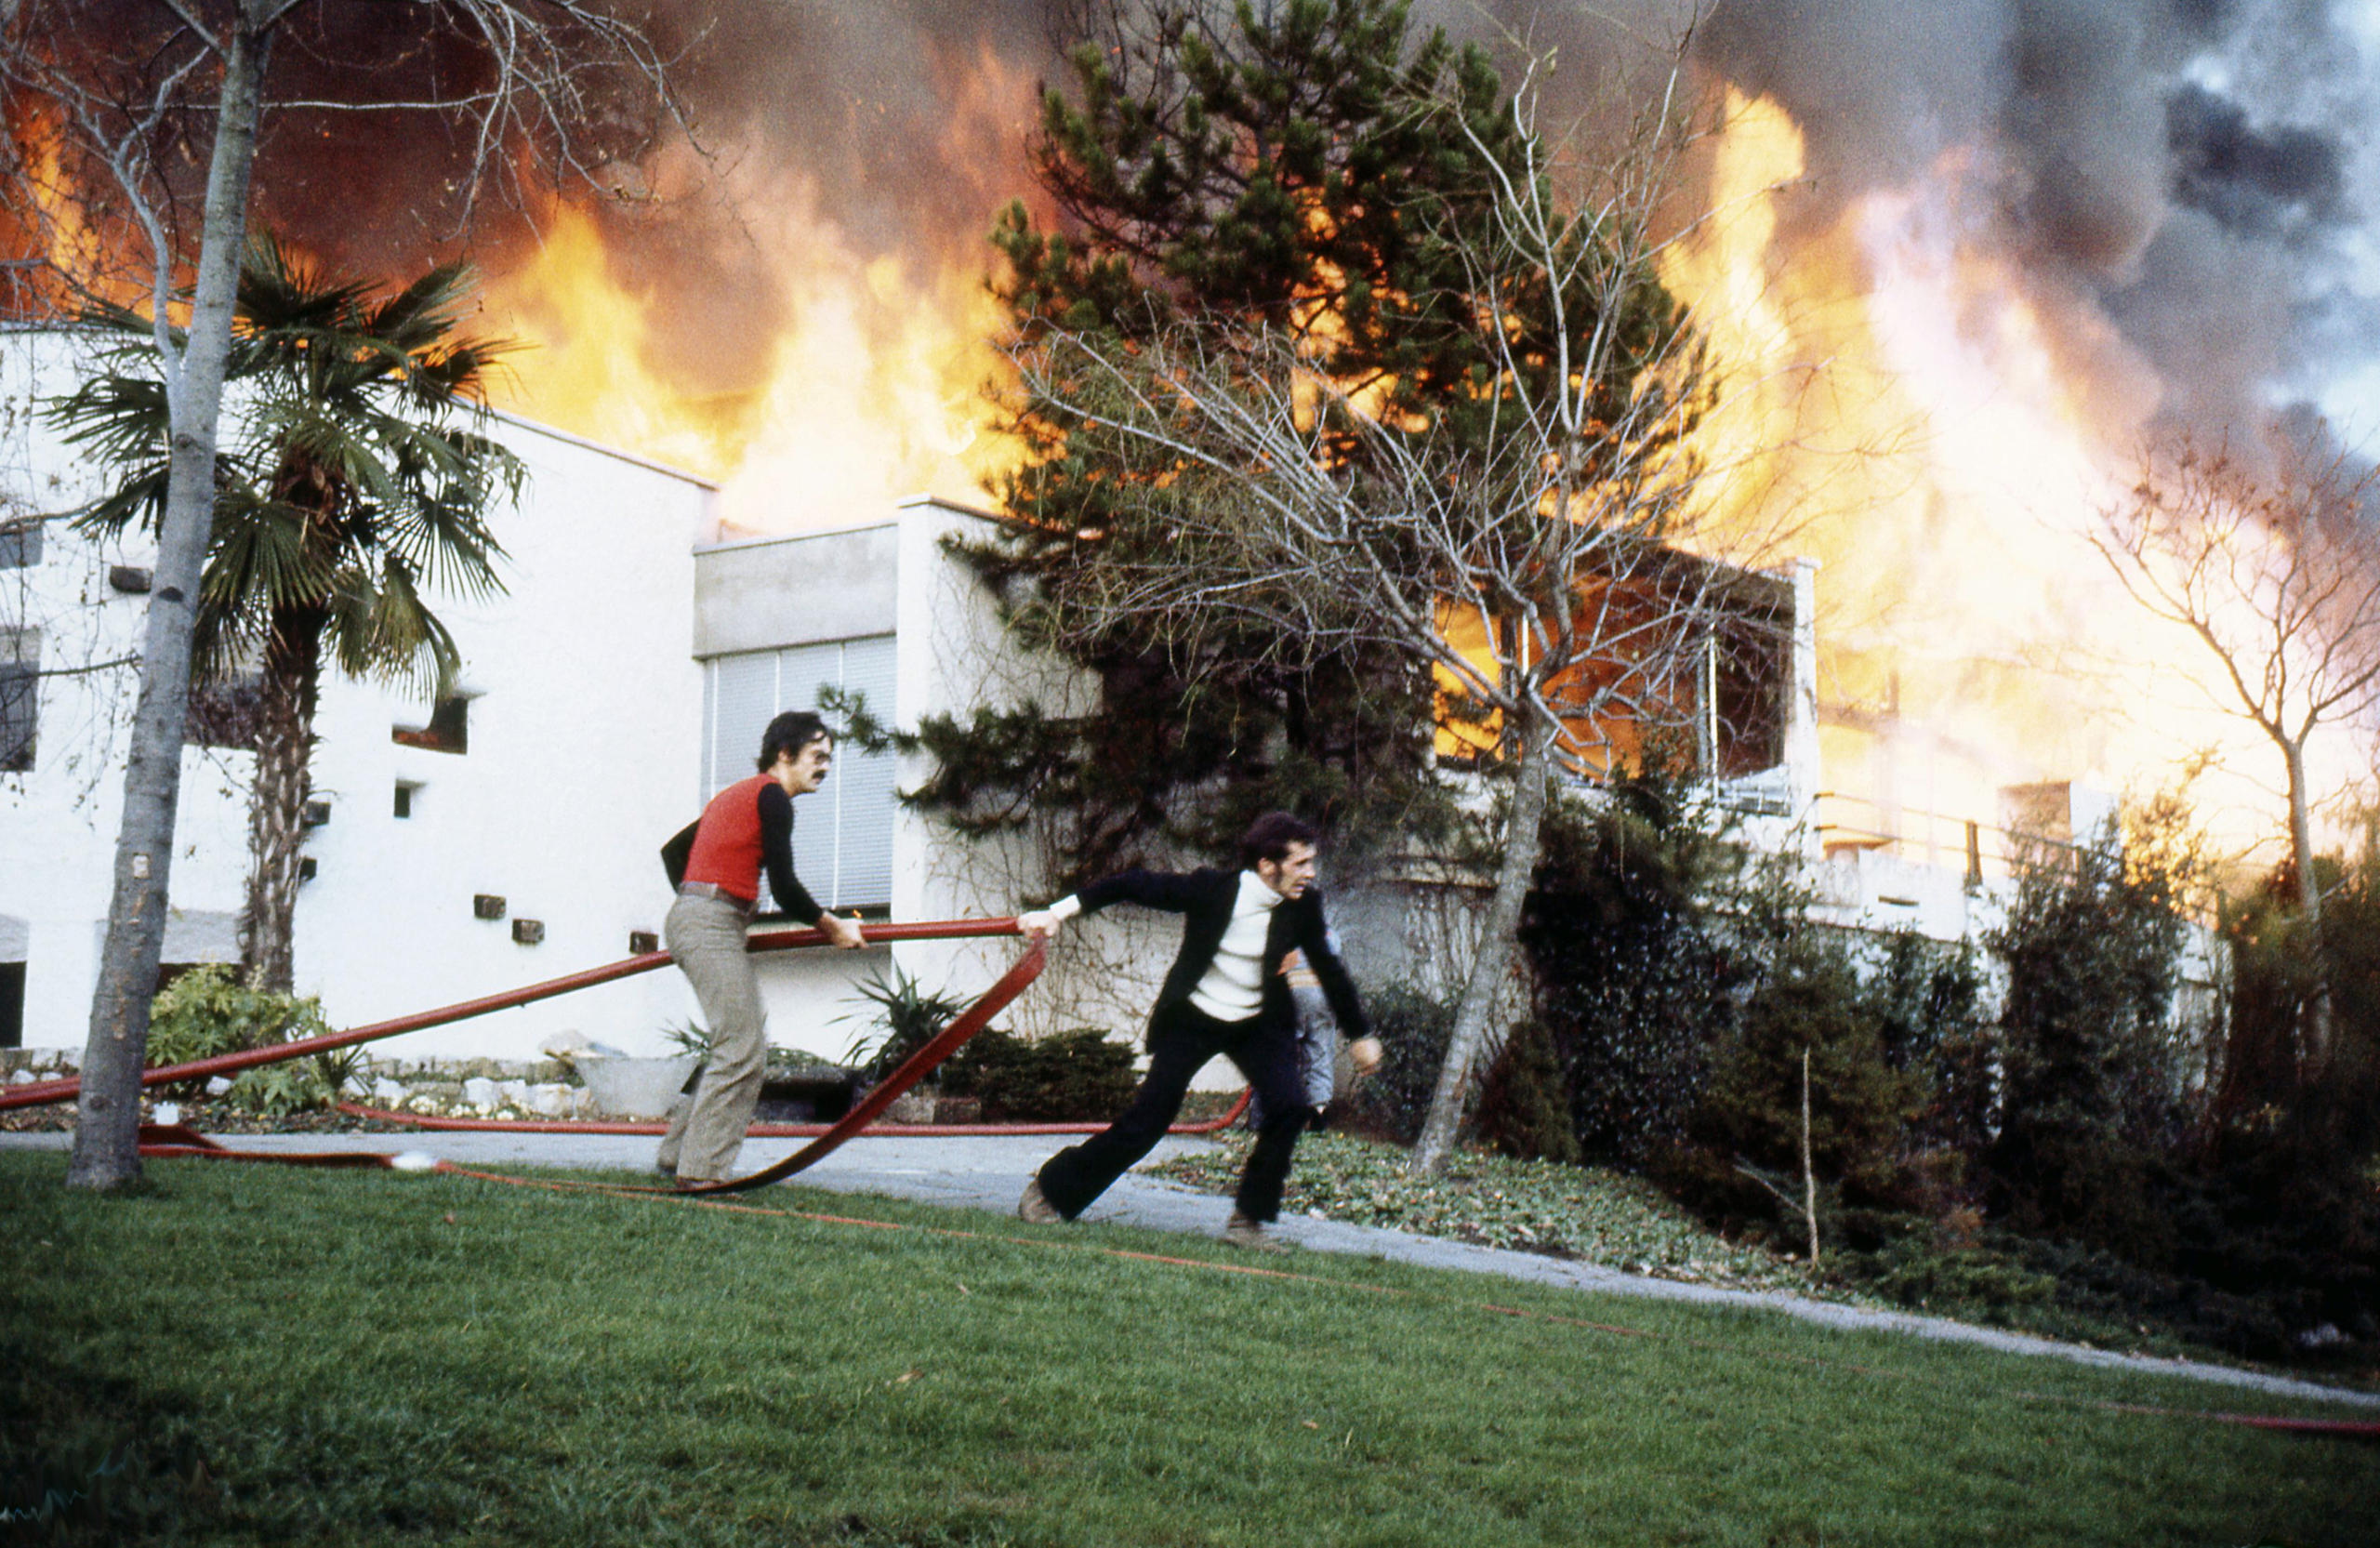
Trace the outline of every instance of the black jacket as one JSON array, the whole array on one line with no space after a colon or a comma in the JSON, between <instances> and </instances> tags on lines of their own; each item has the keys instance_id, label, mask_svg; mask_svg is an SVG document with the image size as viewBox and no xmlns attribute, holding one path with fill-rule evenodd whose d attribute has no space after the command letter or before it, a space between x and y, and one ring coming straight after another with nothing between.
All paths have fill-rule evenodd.
<instances>
[{"instance_id":1,"label":"black jacket","mask_svg":"<svg viewBox=\"0 0 2380 1548\"><path fill-rule=\"evenodd\" d=\"M1131 869L1095 882L1076 893L1086 915L1120 901L1185 916L1182 946L1157 999L1157 1008L1188 999L1212 964L1238 896L1240 871L1204 867L1188 875ZM1294 1004L1279 967L1290 949L1300 949L1316 974L1342 1032L1353 1040L1370 1036L1355 986L1329 946L1319 891L1310 885L1300 898L1282 900L1271 912L1262 962L1260 1022L1269 1029L1288 1030L1295 1025Z\"/></svg>"}]
</instances>

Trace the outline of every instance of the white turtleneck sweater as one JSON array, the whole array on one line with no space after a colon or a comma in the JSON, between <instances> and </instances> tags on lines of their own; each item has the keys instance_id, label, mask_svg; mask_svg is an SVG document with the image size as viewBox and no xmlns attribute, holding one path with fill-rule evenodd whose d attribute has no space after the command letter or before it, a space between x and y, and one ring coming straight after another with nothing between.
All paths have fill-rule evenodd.
<instances>
[{"instance_id":1,"label":"white turtleneck sweater","mask_svg":"<svg viewBox=\"0 0 2380 1548\"><path fill-rule=\"evenodd\" d=\"M1219 1022L1238 1022L1256 1016L1262 1006L1262 960L1272 911L1283 899L1251 871L1242 870L1238 875L1239 888L1231 920L1220 941L1213 961L1190 996L1192 1005Z\"/></svg>"}]
</instances>

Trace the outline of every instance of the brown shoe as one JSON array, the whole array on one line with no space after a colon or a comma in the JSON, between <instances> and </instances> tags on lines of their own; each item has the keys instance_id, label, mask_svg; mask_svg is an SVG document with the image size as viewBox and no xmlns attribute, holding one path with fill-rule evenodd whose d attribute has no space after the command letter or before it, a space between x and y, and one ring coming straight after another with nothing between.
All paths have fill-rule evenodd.
<instances>
[{"instance_id":1,"label":"brown shoe","mask_svg":"<svg viewBox=\"0 0 2380 1548\"><path fill-rule=\"evenodd\" d=\"M1267 1232L1264 1225L1235 1211L1227 1221L1223 1233L1223 1239L1235 1246L1255 1250L1275 1252L1287 1250L1289 1244Z\"/></svg>"},{"instance_id":2,"label":"brown shoe","mask_svg":"<svg viewBox=\"0 0 2380 1548\"><path fill-rule=\"evenodd\" d=\"M1064 1218L1061 1211L1048 1200L1041 1188L1037 1176L1029 1181L1018 1203L1017 1213L1020 1219L1028 1223L1045 1224L1063 1223Z\"/></svg>"}]
</instances>

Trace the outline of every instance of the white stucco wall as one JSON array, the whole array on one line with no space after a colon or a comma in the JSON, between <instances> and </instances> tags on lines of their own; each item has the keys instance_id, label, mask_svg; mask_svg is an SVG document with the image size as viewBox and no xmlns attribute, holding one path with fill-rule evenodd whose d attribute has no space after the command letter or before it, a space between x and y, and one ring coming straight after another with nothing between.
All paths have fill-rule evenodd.
<instances>
[{"instance_id":1,"label":"white stucco wall","mask_svg":"<svg viewBox=\"0 0 2380 1548\"><path fill-rule=\"evenodd\" d=\"M659 932L670 898L656 850L694 811L701 711L701 673L693 658L694 552L712 492L700 482L514 420L499 433L530 466L529 494L496 528L508 551L504 596L440 605L464 655L459 686L470 695L467 752L456 756L393 743L390 730L428 721L428 699L347 682L324 691L312 782L332 816L307 842L318 874L301 889L297 942L297 987L320 996L334 1025L351 1025L591 968L628 955L631 931ZM448 1027L415 1032L380 1047L385 1055L529 1058L547 1034L572 1029L636 1052L661 1051L663 1026L694 1013L680 974L665 971ZM476 894L505 898L505 920L474 918ZM410 818L393 816L398 782L416 784ZM514 920L541 922L542 943L516 944Z\"/></svg>"},{"instance_id":2,"label":"white stucco wall","mask_svg":"<svg viewBox=\"0 0 2380 1548\"><path fill-rule=\"evenodd\" d=\"M692 656L694 544L710 529L710 488L697 481L509 418L496 432L529 463L530 481L520 509L497 514L508 593L481 602L443 598L434 604L457 637L473 701L468 754L451 757L392 744L390 727L425 721L429 707L376 685L324 680L313 782L332 814L306 844L319 874L301 887L296 923L297 987L320 996L334 1025L352 1025L592 967L627 955L630 930L657 930L668 895L654 851L693 807L701 703L699 670ZM23 1039L28 1047L81 1047L108 906L133 674L120 670L44 680L35 769L0 779L0 940L20 942L27 966ZM165 960L231 959L244 879L248 754L191 748L185 751ZM110 564L152 562L146 541L100 546L50 523L37 569L0 571L0 627L42 628L46 668L137 655L146 598L110 587ZM530 1057L546 1033L572 1026L630 1047L659 1047L661 1025L692 1012L681 980L668 972L376 1046L377 1055ZM73 509L92 492L92 472L39 421L34 405L73 380L71 345L53 334L0 334L0 518ZM473 919L477 893L506 896L506 922ZM393 817L398 780L419 782L413 818ZM514 945L509 920L541 920L543 944Z\"/></svg>"}]
</instances>

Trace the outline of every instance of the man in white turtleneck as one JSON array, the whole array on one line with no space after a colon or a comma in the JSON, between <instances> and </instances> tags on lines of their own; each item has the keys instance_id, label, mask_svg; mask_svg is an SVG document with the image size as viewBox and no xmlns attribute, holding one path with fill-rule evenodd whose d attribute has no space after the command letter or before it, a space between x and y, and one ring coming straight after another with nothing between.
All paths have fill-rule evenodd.
<instances>
[{"instance_id":1,"label":"man in white turtleneck","mask_svg":"<svg viewBox=\"0 0 2380 1548\"><path fill-rule=\"evenodd\" d=\"M1225 1237L1242 1246L1272 1247L1263 1227L1276 1218L1297 1137L1309 1117L1299 1070L1292 1000L1279 968L1289 950L1302 950L1351 1042L1350 1060L1359 1076L1378 1065L1381 1045L1368 1034L1358 997L1332 948L1314 879L1316 835L1309 826L1285 813L1260 817L1240 841L1241 870L1202 869L1186 875L1134 870L1107 879L1019 920L1027 933L1048 937L1073 918L1122 901L1185 916L1183 944L1152 1012L1147 1036L1151 1065L1129 1109L1107 1129L1046 1161L1020 1201L1019 1215L1038 1223L1074 1218L1156 1144L1177 1116L1190 1079L1210 1058L1221 1052L1237 1065L1261 1100L1265 1116L1240 1182Z\"/></svg>"}]
</instances>

